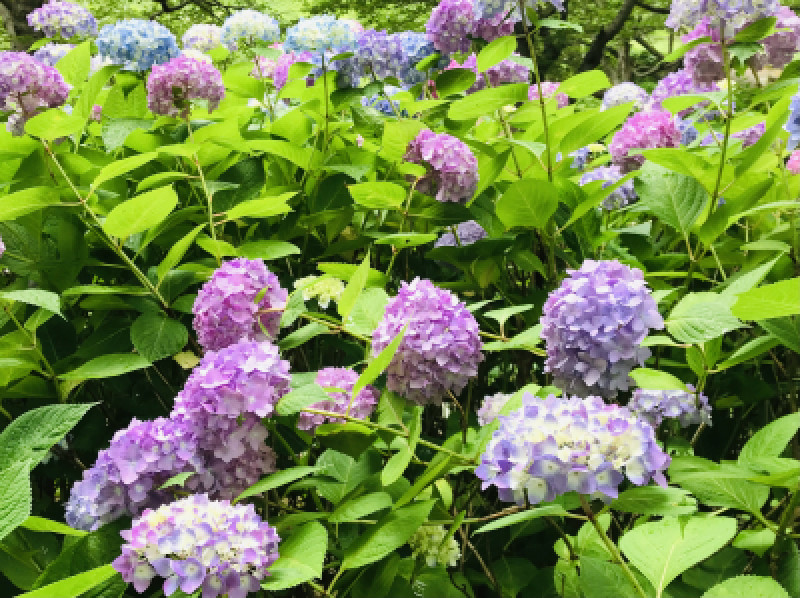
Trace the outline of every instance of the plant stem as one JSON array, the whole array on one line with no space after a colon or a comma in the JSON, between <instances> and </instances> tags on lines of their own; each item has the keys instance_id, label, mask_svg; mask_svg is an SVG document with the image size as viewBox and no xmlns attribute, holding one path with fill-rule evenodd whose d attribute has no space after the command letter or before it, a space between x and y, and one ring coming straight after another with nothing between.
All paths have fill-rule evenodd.
<instances>
[{"instance_id":1,"label":"plant stem","mask_svg":"<svg viewBox=\"0 0 800 598\"><path fill-rule=\"evenodd\" d=\"M725 45L724 25L720 30L720 45L723 53L724 61L724 67L726 72L727 92L727 103L725 112L726 116L725 125L725 134L723 140L721 152L720 163L710 205L709 216L715 211L719 197L720 187L728 149L733 111L732 83L731 74L730 55Z\"/></svg>"},{"instance_id":2,"label":"plant stem","mask_svg":"<svg viewBox=\"0 0 800 598\"><path fill-rule=\"evenodd\" d=\"M221 257L216 243L217 239L214 220L212 195L209 191L205 177L197 152L192 153L192 159L199 176L206 199L208 220L211 238L214 242L214 255L218 265L221 265ZM194 137L192 127L188 115L186 120L190 141L194 146Z\"/></svg>"}]
</instances>

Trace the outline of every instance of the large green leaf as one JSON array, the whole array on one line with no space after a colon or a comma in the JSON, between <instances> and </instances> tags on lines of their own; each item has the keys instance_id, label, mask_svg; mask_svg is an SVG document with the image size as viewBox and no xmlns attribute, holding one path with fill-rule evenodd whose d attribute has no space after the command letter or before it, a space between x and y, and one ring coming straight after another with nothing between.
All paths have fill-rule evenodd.
<instances>
[{"instance_id":1,"label":"large green leaf","mask_svg":"<svg viewBox=\"0 0 800 598\"><path fill-rule=\"evenodd\" d=\"M22 594L19 598L76 598L109 579L117 574L111 564L106 564L39 588L35 590Z\"/></svg>"},{"instance_id":2,"label":"large green leaf","mask_svg":"<svg viewBox=\"0 0 800 598\"><path fill-rule=\"evenodd\" d=\"M91 69L91 41L85 41L72 49L57 62L55 66L62 75L67 83L74 87L85 81L89 74Z\"/></svg>"},{"instance_id":3,"label":"large green leaf","mask_svg":"<svg viewBox=\"0 0 800 598\"><path fill-rule=\"evenodd\" d=\"M0 299L4 299L8 300L21 302L41 308L53 313L61 315L61 308L59 295L53 292L40 289L21 289L16 290L0 292Z\"/></svg>"},{"instance_id":4,"label":"large green leaf","mask_svg":"<svg viewBox=\"0 0 800 598\"><path fill-rule=\"evenodd\" d=\"M475 534L483 533L497 529L543 517L550 516L563 516L568 514L566 510L560 505L545 505L505 516L494 520L480 527L473 532Z\"/></svg>"},{"instance_id":5,"label":"large green leaf","mask_svg":"<svg viewBox=\"0 0 800 598\"><path fill-rule=\"evenodd\" d=\"M611 84L607 76L603 71L597 70L591 70L571 76L561 83L558 89L558 93L563 93L572 98L582 98L587 97L603 89L610 87Z\"/></svg>"},{"instance_id":6,"label":"large green leaf","mask_svg":"<svg viewBox=\"0 0 800 598\"><path fill-rule=\"evenodd\" d=\"M147 361L154 362L173 355L181 351L188 341L188 331L182 323L169 317L163 313L146 313L139 316L131 326L131 341L136 349Z\"/></svg>"},{"instance_id":7,"label":"large green leaf","mask_svg":"<svg viewBox=\"0 0 800 598\"><path fill-rule=\"evenodd\" d=\"M746 575L740 575L726 580L716 585L703 594L701 598L789 598L789 593L776 581L770 577Z\"/></svg>"},{"instance_id":8,"label":"large green leaf","mask_svg":"<svg viewBox=\"0 0 800 598\"><path fill-rule=\"evenodd\" d=\"M177 206L178 196L170 185L137 196L118 205L110 212L103 225L103 229L107 234L117 237L125 238L133 234L147 230L161 223L172 211Z\"/></svg>"},{"instance_id":9,"label":"large green leaf","mask_svg":"<svg viewBox=\"0 0 800 598\"><path fill-rule=\"evenodd\" d=\"M125 174L140 167L154 159L159 155L155 152L149 152L147 153L139 154L132 156L120 160L116 160L103 167L95 178L92 184L93 189L97 188L102 184L112 179Z\"/></svg>"},{"instance_id":10,"label":"large green leaf","mask_svg":"<svg viewBox=\"0 0 800 598\"><path fill-rule=\"evenodd\" d=\"M519 84L510 84L482 90L467 96L452 103L448 111L448 117L454 120L468 120L489 114L502 107L519 102L528 101L528 84Z\"/></svg>"},{"instance_id":11,"label":"large green leaf","mask_svg":"<svg viewBox=\"0 0 800 598\"><path fill-rule=\"evenodd\" d=\"M295 466L272 474L254 484L242 492L236 499L237 502L245 498L267 492L269 490L283 486L288 484L308 475L319 471L319 467L309 466Z\"/></svg>"},{"instance_id":12,"label":"large green leaf","mask_svg":"<svg viewBox=\"0 0 800 598\"><path fill-rule=\"evenodd\" d=\"M517 47L517 39L513 36L505 36L493 40L480 51L477 56L477 66L478 72L482 73L501 62L509 58Z\"/></svg>"},{"instance_id":13,"label":"large green leaf","mask_svg":"<svg viewBox=\"0 0 800 598\"><path fill-rule=\"evenodd\" d=\"M46 141L51 141L63 137L67 137L77 133L83 130L85 123L85 119L78 113L68 114L60 108L53 108L37 114L25 123L25 131L30 135Z\"/></svg>"},{"instance_id":14,"label":"large green leaf","mask_svg":"<svg viewBox=\"0 0 800 598\"><path fill-rule=\"evenodd\" d=\"M654 486L644 486L642 487L633 487L621 493L612 503L612 508L619 511L647 515L673 516L690 514L697 511L697 501L690 496L688 492L679 488Z\"/></svg>"},{"instance_id":15,"label":"large green leaf","mask_svg":"<svg viewBox=\"0 0 800 598\"><path fill-rule=\"evenodd\" d=\"M274 591L290 588L322 576L322 570L327 547L327 531L319 522L310 522L298 528L289 536L281 541L280 548L280 556L269 569L269 576L261 585L265 590Z\"/></svg>"},{"instance_id":16,"label":"large green leaf","mask_svg":"<svg viewBox=\"0 0 800 598\"><path fill-rule=\"evenodd\" d=\"M496 211L498 217L507 229L517 227L543 229L546 225L558 206L559 198L558 188L550 182L544 180L522 179L512 184L497 202Z\"/></svg>"},{"instance_id":17,"label":"large green leaf","mask_svg":"<svg viewBox=\"0 0 800 598\"><path fill-rule=\"evenodd\" d=\"M691 293L687 295L676 304L665 323L668 331L676 340L690 344L700 344L714 339L728 332L744 326L731 312L731 307L736 297L724 296L708 292L702 293Z\"/></svg>"},{"instance_id":18,"label":"large green leaf","mask_svg":"<svg viewBox=\"0 0 800 598\"><path fill-rule=\"evenodd\" d=\"M0 461L8 466L0 470L0 487L2 491L0 495L0 541L26 520L30 514L32 503L32 496L29 476L32 465L30 461L24 460L13 462L4 459Z\"/></svg>"},{"instance_id":19,"label":"large green leaf","mask_svg":"<svg viewBox=\"0 0 800 598\"><path fill-rule=\"evenodd\" d=\"M736 302L732 308L733 315L742 320L762 320L800 314L800 276L755 288L739 294Z\"/></svg>"},{"instance_id":20,"label":"large green leaf","mask_svg":"<svg viewBox=\"0 0 800 598\"><path fill-rule=\"evenodd\" d=\"M771 422L759 430L750 438L742 449L738 459L739 463L745 463L753 459L763 457L777 457L782 454L800 427L800 412L789 414Z\"/></svg>"},{"instance_id":21,"label":"large green leaf","mask_svg":"<svg viewBox=\"0 0 800 598\"><path fill-rule=\"evenodd\" d=\"M369 209L395 209L401 206L407 195L406 190L401 186L395 183L381 181L383 182L371 182L349 185L348 190L355 203Z\"/></svg>"},{"instance_id":22,"label":"large green leaf","mask_svg":"<svg viewBox=\"0 0 800 598\"><path fill-rule=\"evenodd\" d=\"M65 380L77 380L109 378L127 373L148 367L153 364L141 355L131 353L113 354L99 356L80 366L59 376Z\"/></svg>"},{"instance_id":23,"label":"large green leaf","mask_svg":"<svg viewBox=\"0 0 800 598\"><path fill-rule=\"evenodd\" d=\"M290 415L298 412L305 408L317 403L330 400L329 396L322 387L317 384L313 383L292 390L281 398L276 406L276 413L279 415Z\"/></svg>"},{"instance_id":24,"label":"large green leaf","mask_svg":"<svg viewBox=\"0 0 800 598\"><path fill-rule=\"evenodd\" d=\"M667 224L686 236L702 212L708 200L708 195L700 183L692 177L670 171L660 166L648 162L640 171L636 188L640 199L637 205L637 209L645 210L651 213Z\"/></svg>"},{"instance_id":25,"label":"large green leaf","mask_svg":"<svg viewBox=\"0 0 800 598\"><path fill-rule=\"evenodd\" d=\"M60 200L58 190L52 187L31 187L10 194L2 197L0 201L0 221L10 221L25 215L50 206L59 204Z\"/></svg>"},{"instance_id":26,"label":"large green leaf","mask_svg":"<svg viewBox=\"0 0 800 598\"><path fill-rule=\"evenodd\" d=\"M385 492L373 492L341 503L327 519L332 523L339 523L356 520L371 514L377 511L391 507L392 503L391 496Z\"/></svg>"}]
</instances>

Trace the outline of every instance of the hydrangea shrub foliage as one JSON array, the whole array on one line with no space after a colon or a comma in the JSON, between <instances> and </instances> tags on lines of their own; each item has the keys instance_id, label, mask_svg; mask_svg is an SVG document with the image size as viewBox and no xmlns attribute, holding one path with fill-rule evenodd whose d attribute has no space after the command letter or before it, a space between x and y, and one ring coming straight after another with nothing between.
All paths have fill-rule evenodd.
<instances>
[{"instance_id":1,"label":"hydrangea shrub foliage","mask_svg":"<svg viewBox=\"0 0 800 598\"><path fill-rule=\"evenodd\" d=\"M218 23L194 23L183 33L141 18L100 23L79 4L52 0L29 14L30 27L48 37L27 52L0 52L0 542L0 596L451 597L638 598L800 595L800 439L800 93L800 17L774 0L674 0L662 15L678 46L653 72L659 80L613 83L598 69L555 81L543 77L536 49L570 23L567 1L443 0L431 10L425 31L384 31L335 15L318 15L288 24L251 6Z\"/></svg>"}]
</instances>

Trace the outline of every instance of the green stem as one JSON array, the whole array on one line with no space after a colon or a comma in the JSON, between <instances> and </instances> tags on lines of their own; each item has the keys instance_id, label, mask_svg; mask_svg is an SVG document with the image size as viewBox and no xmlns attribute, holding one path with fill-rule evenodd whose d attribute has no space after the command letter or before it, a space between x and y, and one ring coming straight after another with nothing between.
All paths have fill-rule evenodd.
<instances>
[{"instance_id":1,"label":"green stem","mask_svg":"<svg viewBox=\"0 0 800 598\"><path fill-rule=\"evenodd\" d=\"M44 367L47 373L53 381L58 391L60 401L63 402L63 398L57 383L57 376L49 361L44 355L39 347L34 333L24 327L7 304L3 308L6 313L16 326L28 339L34 351Z\"/></svg>"},{"instance_id":2,"label":"green stem","mask_svg":"<svg viewBox=\"0 0 800 598\"><path fill-rule=\"evenodd\" d=\"M212 195L209 191L202 166L201 165L196 150L192 155L192 159L199 176L203 190L206 199L208 220L211 238L214 242L214 255L218 265L221 264L221 257L216 243L217 239L214 220ZM190 141L194 146L194 136L189 117L187 116L186 120Z\"/></svg>"},{"instance_id":3,"label":"green stem","mask_svg":"<svg viewBox=\"0 0 800 598\"><path fill-rule=\"evenodd\" d=\"M725 131L721 152L720 163L713 193L711 199L709 217L714 211L719 198L720 187L727 154L730 136L731 124L733 116L733 101L731 73L730 56L725 45L724 26L721 30L721 36L720 43L723 54L727 85L727 97Z\"/></svg>"}]
</instances>

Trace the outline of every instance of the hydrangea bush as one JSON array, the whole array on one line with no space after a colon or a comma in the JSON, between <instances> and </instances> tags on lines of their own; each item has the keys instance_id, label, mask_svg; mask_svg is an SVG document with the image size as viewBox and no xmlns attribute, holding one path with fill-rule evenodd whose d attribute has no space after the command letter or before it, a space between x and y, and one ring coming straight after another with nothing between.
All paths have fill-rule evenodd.
<instances>
[{"instance_id":1,"label":"hydrangea bush","mask_svg":"<svg viewBox=\"0 0 800 598\"><path fill-rule=\"evenodd\" d=\"M572 5L558 1L442 0L424 15L425 30L401 31L323 13L294 22L249 6L212 23L97 18L82 3L50 2L30 13L30 27L47 37L26 51L0 53L0 379L0 596L374 596L699 597L800 595L798 546L800 242L800 102L796 74L800 18L773 0L677 1L649 16L672 28L676 47L644 75L607 51L600 69L560 75L551 50L575 34ZM622 48L639 30L624 27L608 47ZM633 8L636 17L667 6L647 2Z\"/></svg>"}]
</instances>

